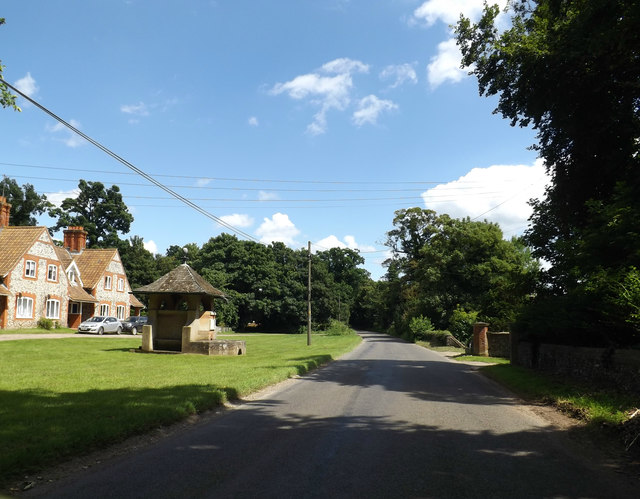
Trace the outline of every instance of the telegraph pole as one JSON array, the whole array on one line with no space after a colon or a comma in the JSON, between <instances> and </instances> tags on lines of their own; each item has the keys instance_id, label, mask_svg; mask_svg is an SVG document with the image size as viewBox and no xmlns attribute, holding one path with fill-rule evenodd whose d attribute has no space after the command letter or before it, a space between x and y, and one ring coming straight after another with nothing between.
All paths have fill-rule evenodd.
<instances>
[{"instance_id":1,"label":"telegraph pole","mask_svg":"<svg viewBox=\"0 0 640 499\"><path fill-rule=\"evenodd\" d=\"M307 346L311 345L311 326L312 328L311 321L311 241L308 241L308 313L307 336Z\"/></svg>"}]
</instances>

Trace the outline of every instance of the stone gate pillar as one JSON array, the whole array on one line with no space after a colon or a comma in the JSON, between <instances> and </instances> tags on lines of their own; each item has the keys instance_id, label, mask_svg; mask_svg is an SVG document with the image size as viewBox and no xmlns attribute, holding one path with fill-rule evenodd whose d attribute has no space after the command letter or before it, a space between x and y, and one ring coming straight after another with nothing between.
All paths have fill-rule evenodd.
<instances>
[{"instance_id":1,"label":"stone gate pillar","mask_svg":"<svg viewBox=\"0 0 640 499\"><path fill-rule=\"evenodd\" d=\"M478 322L474 324L473 331L473 336L472 351L473 355L482 356L488 356L488 346L487 335L489 323Z\"/></svg>"}]
</instances>

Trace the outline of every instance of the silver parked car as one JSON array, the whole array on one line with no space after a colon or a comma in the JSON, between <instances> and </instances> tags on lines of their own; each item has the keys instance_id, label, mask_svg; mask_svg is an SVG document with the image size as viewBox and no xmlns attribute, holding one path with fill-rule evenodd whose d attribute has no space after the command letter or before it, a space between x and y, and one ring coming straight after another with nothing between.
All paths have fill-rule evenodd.
<instances>
[{"instance_id":1,"label":"silver parked car","mask_svg":"<svg viewBox=\"0 0 640 499\"><path fill-rule=\"evenodd\" d=\"M116 334L120 334L122 330L122 324L117 318L108 316L95 316L81 323L78 328L78 333L96 333L100 335L106 332L115 332Z\"/></svg>"}]
</instances>

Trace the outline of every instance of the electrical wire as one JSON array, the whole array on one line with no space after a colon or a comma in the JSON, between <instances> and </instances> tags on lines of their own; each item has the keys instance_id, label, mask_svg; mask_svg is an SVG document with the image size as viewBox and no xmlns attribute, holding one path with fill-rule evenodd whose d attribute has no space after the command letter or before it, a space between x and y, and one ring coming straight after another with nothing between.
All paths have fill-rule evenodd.
<instances>
[{"instance_id":1,"label":"electrical wire","mask_svg":"<svg viewBox=\"0 0 640 499\"><path fill-rule=\"evenodd\" d=\"M260 242L255 237L237 228L205 210L163 184L101 144L82 132L24 93L12 85L3 80L4 84L47 114L54 119L107 154L111 157L169 194L213 221L224 227L245 238L255 242Z\"/></svg>"}]
</instances>

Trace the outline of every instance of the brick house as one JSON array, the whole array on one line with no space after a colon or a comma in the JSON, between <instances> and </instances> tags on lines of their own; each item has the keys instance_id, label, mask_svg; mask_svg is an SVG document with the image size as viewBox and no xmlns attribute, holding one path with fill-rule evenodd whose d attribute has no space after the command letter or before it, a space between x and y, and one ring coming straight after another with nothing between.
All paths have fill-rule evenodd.
<instances>
[{"instance_id":1,"label":"brick house","mask_svg":"<svg viewBox=\"0 0 640 499\"><path fill-rule=\"evenodd\" d=\"M36 327L39 318L47 317L67 327L77 327L81 321L95 315L111 315L124 319L132 312L137 315L144 306L130 292L130 287L117 249L86 249L86 232L80 227L71 227L64 231L64 248L56 246L45 227L19 226L8 226L11 205L0 195L0 329Z\"/></svg>"}]
</instances>

